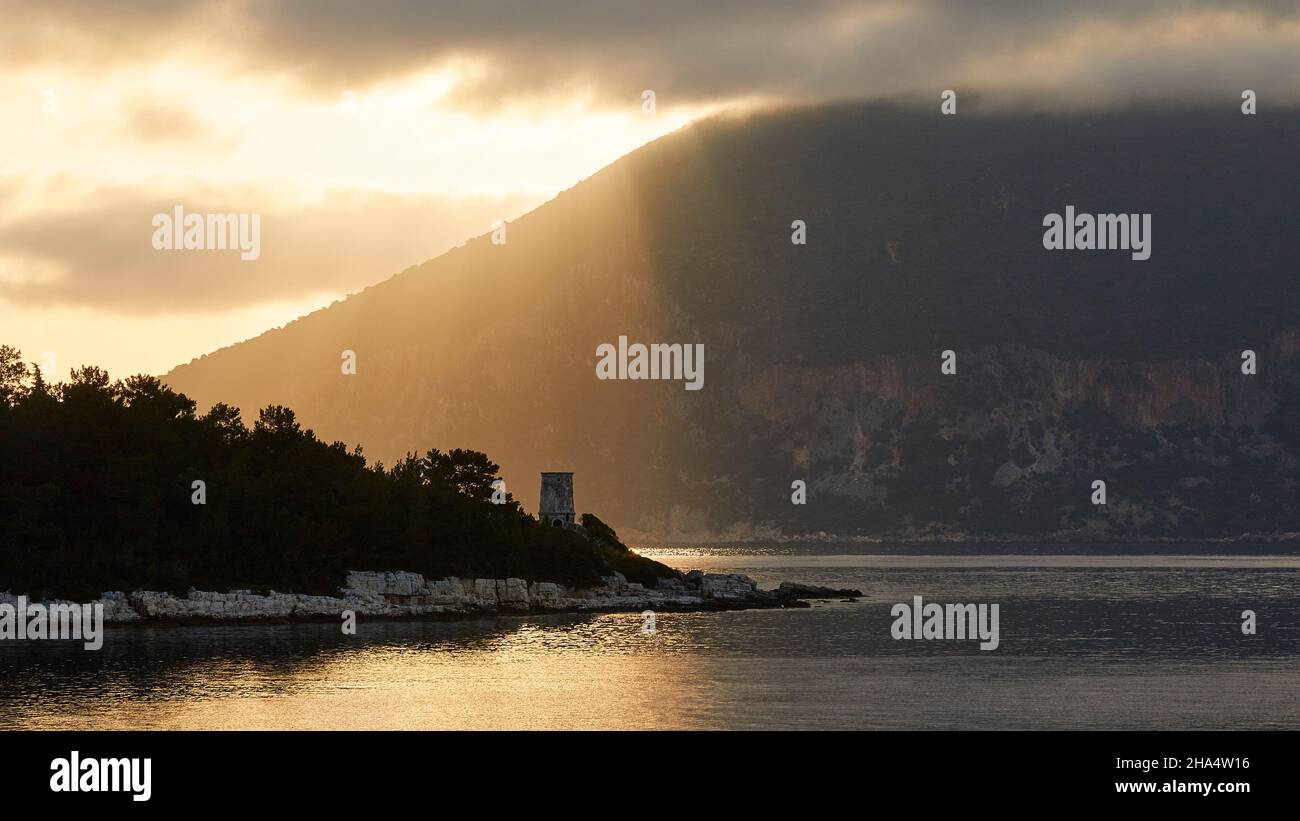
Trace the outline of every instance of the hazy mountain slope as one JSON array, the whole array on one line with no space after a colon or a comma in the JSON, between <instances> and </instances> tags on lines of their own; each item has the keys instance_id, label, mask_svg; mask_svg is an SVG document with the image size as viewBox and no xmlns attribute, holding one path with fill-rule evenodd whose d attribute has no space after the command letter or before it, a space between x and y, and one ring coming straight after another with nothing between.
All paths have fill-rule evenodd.
<instances>
[{"instance_id":1,"label":"hazy mountain slope","mask_svg":"<svg viewBox=\"0 0 1300 821\"><path fill-rule=\"evenodd\" d=\"M574 469L577 502L636 538L721 538L807 535L910 537L937 535L1202 538L1256 531L1300 530L1296 456L1300 451L1300 241L1293 198L1300 185L1300 118L1294 110L1243 117L1231 103L1212 111L1136 111L1084 116L941 116L935 111L860 104L703 122L643 147L509 226L507 245L493 246L486 235L296 323L178 367L165 380L201 403L232 401L247 413L272 401L291 405L321 436L362 443L373 459L436 446L482 448L501 464L511 490L533 509L539 470ZM1042 248L1043 215L1071 205L1088 212L1151 212L1152 259L1136 262L1122 251L1048 252ZM623 334L635 341L705 343L705 388L686 392L680 382L598 381L595 348ZM1088 504L1092 479L1110 483L1106 508ZM1259 375L1240 374L1241 349L1259 352ZM940 376L939 353L957 350L958 375ZM791 505L790 482L808 481L808 505ZM808 221L808 245L790 244L793 219ZM340 374L342 350L357 351L358 375Z\"/></svg>"}]
</instances>

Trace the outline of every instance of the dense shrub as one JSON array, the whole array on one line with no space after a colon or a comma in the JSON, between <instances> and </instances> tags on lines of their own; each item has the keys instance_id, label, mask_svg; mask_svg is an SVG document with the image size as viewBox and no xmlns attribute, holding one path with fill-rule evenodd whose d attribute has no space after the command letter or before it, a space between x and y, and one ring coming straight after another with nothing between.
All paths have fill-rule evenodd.
<instances>
[{"instance_id":1,"label":"dense shrub","mask_svg":"<svg viewBox=\"0 0 1300 821\"><path fill-rule=\"evenodd\" d=\"M306 592L335 592L348 569L411 570L434 576L518 577L590 586L615 569L644 584L674 571L629 552L602 523L594 540L574 531L541 526L509 496L503 505L491 501L499 466L482 453L459 449L411 454L390 467L368 466L360 448L322 442L284 406L268 406L249 430L238 409L220 404L197 416L194 402L147 375L113 382L103 370L91 367L74 370L69 382L48 386L35 368L24 367L15 349L0 345L0 590L85 599L105 590L266 588ZM196 480L205 484L206 504L193 504Z\"/></svg>"}]
</instances>

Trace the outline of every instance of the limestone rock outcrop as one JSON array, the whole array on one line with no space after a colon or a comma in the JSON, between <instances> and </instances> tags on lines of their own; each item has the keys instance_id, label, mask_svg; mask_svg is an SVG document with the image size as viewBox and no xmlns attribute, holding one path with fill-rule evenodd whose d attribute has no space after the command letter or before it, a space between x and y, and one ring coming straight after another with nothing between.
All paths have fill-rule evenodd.
<instances>
[{"instance_id":1,"label":"limestone rock outcrop","mask_svg":"<svg viewBox=\"0 0 1300 821\"><path fill-rule=\"evenodd\" d=\"M417 573L402 571L350 571L338 596L242 590L223 592L191 590L184 596L159 591L105 592L97 601L103 605L105 622L121 623L145 620L247 620L338 617L345 611L373 617L402 617L440 615L467 615L479 612L517 612L671 610L777 606L800 606L795 596L800 593L833 592L836 596L858 591L832 591L787 583L776 591L762 591L747 575L691 572L679 578L662 579L654 589L629 581L619 572L602 578L602 586L581 589L544 581L530 583L522 578L491 579L449 577L432 581ZM14 594L0 593L0 603L18 601Z\"/></svg>"}]
</instances>

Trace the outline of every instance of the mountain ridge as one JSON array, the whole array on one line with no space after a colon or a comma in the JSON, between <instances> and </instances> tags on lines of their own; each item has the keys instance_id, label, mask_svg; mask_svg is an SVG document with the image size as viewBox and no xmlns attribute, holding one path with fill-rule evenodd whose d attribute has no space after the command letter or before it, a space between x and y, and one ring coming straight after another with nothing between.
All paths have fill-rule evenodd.
<instances>
[{"instance_id":1,"label":"mountain ridge","mask_svg":"<svg viewBox=\"0 0 1300 821\"><path fill-rule=\"evenodd\" d=\"M579 507L597 512L634 540L675 541L829 533L842 537L1218 538L1248 524L1194 494L1172 506L1158 477L1145 476L1102 511L1088 510L1088 481L1132 468L1103 441L1140 432L1196 439L1227 425L1229 443L1180 468L1169 487L1211 466L1210 488L1221 491L1224 458L1245 460L1250 491L1230 504L1255 507L1250 494L1278 501L1268 529L1300 530L1294 496L1297 365L1291 340L1300 323L1296 286L1283 273L1300 260L1285 194L1300 180L1293 157L1298 119L1203 109L954 117L891 103L856 103L711 119L648 143L508 224L507 244L494 247L488 233L276 330L177 367L164 380L204 404L226 400L250 413L271 401L292 407L324 437L359 443L385 462L430 447L473 447L499 462L512 492L533 508L537 472L574 469ZM1153 213L1153 259L1135 262L1113 252L1053 253L1042 249L1042 215L1072 205L1089 210ZM643 341L705 343L706 388L688 397L678 383L604 382L595 379L596 347L621 335ZM1017 463L1014 447L1042 453L1072 443L1050 472ZM1245 348L1259 349L1261 365L1253 383L1236 384L1233 357ZM894 382L838 387L852 367L893 369ZM1131 417L1119 400L1128 391L1166 396L1145 418ZM1171 457L1134 440L1123 455L1155 469ZM1006 364L989 352L1007 344L1054 358ZM1059 381L1087 377L1095 392L1063 402ZM1247 391L1227 412L1204 394L1207 379L1220 391ZM940 376L942 350L957 351L958 375ZM790 244L793 219L808 222L808 245ZM338 373L342 350L357 352L357 375ZM790 483L807 481L808 505L790 504ZM1002 426L973 421L974 409L1008 415ZM802 386L798 392L763 391L771 381ZM1243 129L1253 136L1252 152L1241 151Z\"/></svg>"}]
</instances>

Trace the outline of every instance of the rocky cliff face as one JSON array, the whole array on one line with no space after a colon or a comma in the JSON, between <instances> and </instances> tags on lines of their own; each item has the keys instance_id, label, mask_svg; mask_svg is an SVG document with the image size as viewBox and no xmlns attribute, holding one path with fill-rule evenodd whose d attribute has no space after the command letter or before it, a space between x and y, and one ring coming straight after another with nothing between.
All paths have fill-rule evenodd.
<instances>
[{"instance_id":1,"label":"rocky cliff face","mask_svg":"<svg viewBox=\"0 0 1300 821\"><path fill-rule=\"evenodd\" d=\"M1241 373L1240 351L1215 359L1134 362L1113 358L1065 360L1042 351L1007 344L962 351L955 374L940 373L939 357L880 357L850 365L823 367L780 366L755 375L739 386L735 417L758 447L773 450L788 466L785 476L808 481L808 505L770 504L765 529L747 526L762 515L757 509L728 529L700 530L703 521L664 521L670 539L730 540L804 538L821 526L826 538L911 539L1189 539L1279 535L1298 528L1295 398L1300 382L1294 331L1280 334L1255 353L1270 368L1252 376ZM772 480L746 494L785 501L789 486ZM1107 504L1092 505L1092 481L1107 482Z\"/></svg>"},{"instance_id":2,"label":"rocky cliff face","mask_svg":"<svg viewBox=\"0 0 1300 821\"><path fill-rule=\"evenodd\" d=\"M382 460L429 447L481 449L502 465L508 488L534 511L539 472L572 469L578 508L596 511L633 542L787 538L1206 539L1300 531L1296 459L1299 454L1300 234L1294 227L1294 190L1300 190L1300 111L1250 118L1213 109L1060 116L960 116L865 103L707 122L651 143L510 225L506 246L492 245L486 236L290 325L179 367L166 380L204 405L222 399L251 412L271 402L289 405L324 438L358 442ZM1125 253L1044 251L1042 219L1072 204L1091 212L1152 213L1152 256L1138 262ZM687 392L680 381L597 380L597 347L622 335L639 342L703 343L705 388ZM344 349L357 352L357 375L339 374ZM1092 481L1107 481L1107 505L1090 504ZM957 352L957 374L939 373L943 350ZM794 219L807 222L807 245L790 243ZM1258 374L1241 374L1241 351L1258 355ZM792 481L807 482L807 505L791 504Z\"/></svg>"}]
</instances>

